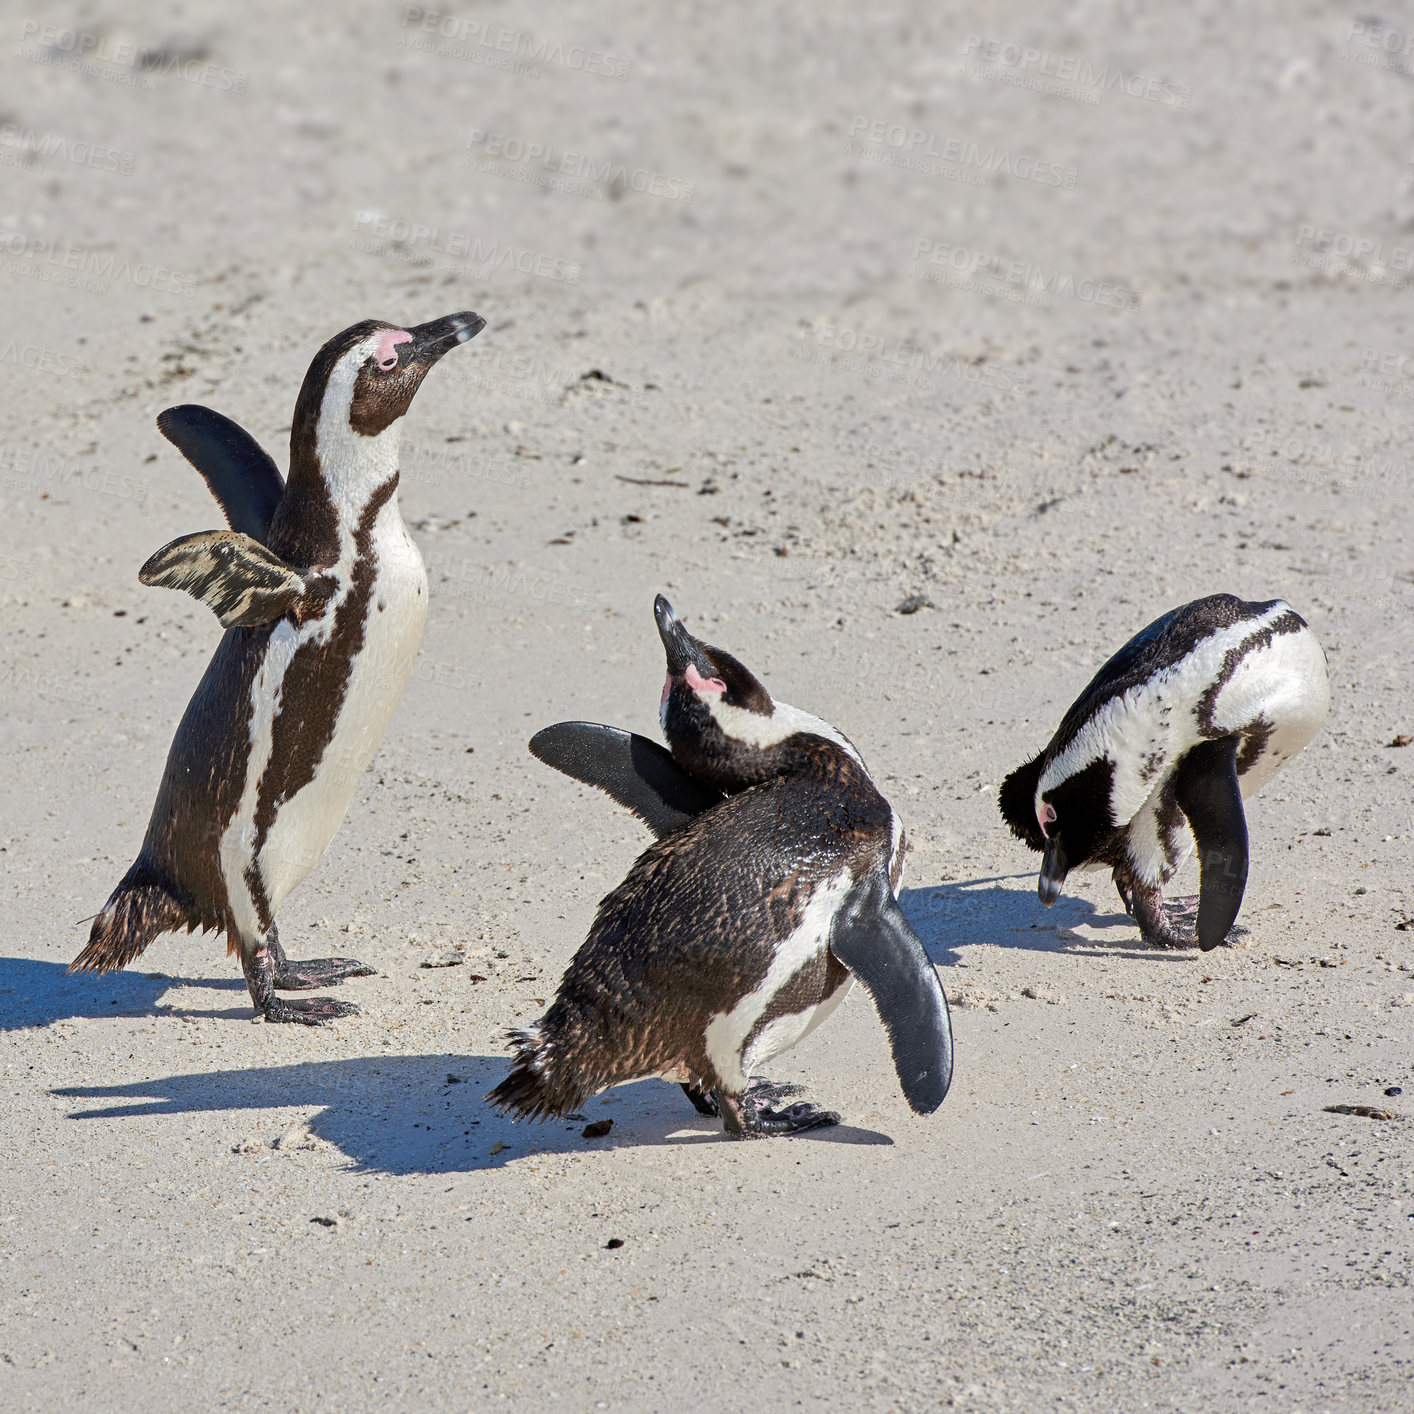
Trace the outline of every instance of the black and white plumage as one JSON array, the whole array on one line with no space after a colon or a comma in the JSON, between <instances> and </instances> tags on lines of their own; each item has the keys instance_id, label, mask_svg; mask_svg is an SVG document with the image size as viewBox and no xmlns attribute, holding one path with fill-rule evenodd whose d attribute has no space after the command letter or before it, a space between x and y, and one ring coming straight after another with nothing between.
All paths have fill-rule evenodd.
<instances>
[{"instance_id":1,"label":"black and white plumage","mask_svg":"<svg viewBox=\"0 0 1414 1414\"><path fill-rule=\"evenodd\" d=\"M511 1035L517 1054L513 1071L487 1098L501 1110L531 1117L567 1114L606 1087L653 1075L679 1079L702 1112L720 1114L730 1135L786 1133L837 1121L838 1116L802 1102L776 1110L765 1102L787 1091L752 1080L752 1070L809 1034L843 1000L856 977L870 990L888 1032L902 1089L915 1112L932 1112L951 1083L952 1045L946 1001L934 969L895 901L905 851L903 829L848 740L820 719L776 701L737 659L692 637L660 595L654 609L669 665L660 714L671 753L642 737L590 723L561 723L536 735L530 746L539 759L605 791L639 815L659 837L601 903L588 937L564 975L554 1002L537 1025Z\"/></svg>"},{"instance_id":2,"label":"black and white plumage","mask_svg":"<svg viewBox=\"0 0 1414 1414\"><path fill-rule=\"evenodd\" d=\"M1261 788L1315 736L1330 707L1325 655L1307 623L1282 599L1253 604L1221 593L1176 608L1142 630L1103 666L1066 714L1045 750L1010 774L1000 790L1000 811L1015 835L1045 855L1037 888L1043 903L1054 903L1069 868L1109 867L1127 910L1139 922L1144 939L1154 945L1214 947L1226 937L1240 909L1249 864L1243 799ZM1191 909L1163 903L1161 890L1197 843L1202 875L1195 927Z\"/></svg>"},{"instance_id":3,"label":"black and white plumage","mask_svg":"<svg viewBox=\"0 0 1414 1414\"><path fill-rule=\"evenodd\" d=\"M161 931L224 930L230 951L239 951L252 1000L268 1021L321 1022L357 1009L325 997L292 1001L274 996L274 989L307 990L373 971L352 959L286 960L274 922L279 904L316 864L335 833L410 677L428 612L426 570L398 511L400 423L425 376L443 354L479 333L485 321L467 312L406 329L369 319L328 340L313 360L299 392L291 429L289 481L248 433L221 414L193 405L167 409L157 425L206 479L232 529L182 537L151 556L140 573L143 583L185 590L213 610L226 631L176 731L141 852L96 919L73 971L106 971L132 962Z\"/></svg>"}]
</instances>

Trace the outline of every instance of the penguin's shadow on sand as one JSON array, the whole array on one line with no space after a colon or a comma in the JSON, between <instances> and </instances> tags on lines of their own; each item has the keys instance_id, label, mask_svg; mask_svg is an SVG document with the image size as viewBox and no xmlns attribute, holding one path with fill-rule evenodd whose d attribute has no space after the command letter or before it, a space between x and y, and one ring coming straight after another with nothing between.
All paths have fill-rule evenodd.
<instances>
[{"instance_id":1,"label":"penguin's shadow on sand","mask_svg":"<svg viewBox=\"0 0 1414 1414\"><path fill-rule=\"evenodd\" d=\"M85 1125L116 1122L135 1117L242 1112L228 1133L233 1148L252 1138L267 1153L289 1120L270 1120L250 1111L320 1107L307 1129L345 1154L356 1171L391 1175L446 1174L495 1169L536 1155L543 1158L608 1149L729 1143L718 1120L696 1115L678 1085L647 1080L616 1088L589 1101L579 1119L517 1124L493 1112L481 1098L507 1072L507 1056L444 1055L374 1056L241 1070L180 1075L115 1085L85 1085L55 1088L53 1095L91 1102L68 1116ZM891 1145L889 1136L846 1124L767 1142ZM586 1122L613 1120L608 1135L584 1138Z\"/></svg>"},{"instance_id":2,"label":"penguin's shadow on sand","mask_svg":"<svg viewBox=\"0 0 1414 1414\"><path fill-rule=\"evenodd\" d=\"M190 979L124 970L98 977L66 974L66 964L23 957L0 957L0 1031L40 1027L68 1020L177 1014L221 1018L250 1017L246 986L243 979ZM240 993L236 1006L197 1011L187 1006L163 1006L162 999L174 986Z\"/></svg>"},{"instance_id":3,"label":"penguin's shadow on sand","mask_svg":"<svg viewBox=\"0 0 1414 1414\"><path fill-rule=\"evenodd\" d=\"M1139 939L1138 925L1121 909L1116 893L1114 910L1104 910L1082 897L1063 894L1049 910L1037 900L1034 874L984 877L901 890L898 901L935 965L954 966L961 962L960 948L982 944L1060 954L1120 956L1156 962L1192 961L1192 954L1150 948ZM1109 930L1114 940L1062 936L1081 926Z\"/></svg>"},{"instance_id":4,"label":"penguin's shadow on sand","mask_svg":"<svg viewBox=\"0 0 1414 1414\"><path fill-rule=\"evenodd\" d=\"M395 1175L463 1173L500 1168L513 1161L616 1148L728 1143L719 1121L696 1115L677 1086L651 1079L623 1086L590 1100L579 1119L517 1124L491 1111L481 1097L507 1073L508 1056L443 1054L366 1057L181 1075L122 1084L61 1087L53 1094L86 1102L69 1117L86 1125L141 1117L224 1112L240 1116L227 1131L233 1147L252 1138L263 1149L287 1127L287 1118L262 1119L260 1111L317 1109L307 1128L346 1156L355 1171ZM899 902L935 964L955 966L965 947L986 943L1043 952L1130 956L1152 961L1182 961L1186 955L1151 950L1139 942L1136 924L1117 907L1107 912L1083 898L1064 894L1050 911L1041 908L1031 873L953 881L903 890ZM246 1017L249 1011L242 980L200 982L119 971L101 980L65 976L63 964L0 957L0 1028L39 1026L66 1019L179 1013ZM174 984L241 992L238 1006L200 1014L159 1004ZM773 1143L892 1144L888 1136L845 1123ZM1113 942L1061 936L1079 926L1113 933ZM582 1136L586 1122L613 1119L609 1134L593 1139ZM808 1096L828 1105L828 1093Z\"/></svg>"}]
</instances>

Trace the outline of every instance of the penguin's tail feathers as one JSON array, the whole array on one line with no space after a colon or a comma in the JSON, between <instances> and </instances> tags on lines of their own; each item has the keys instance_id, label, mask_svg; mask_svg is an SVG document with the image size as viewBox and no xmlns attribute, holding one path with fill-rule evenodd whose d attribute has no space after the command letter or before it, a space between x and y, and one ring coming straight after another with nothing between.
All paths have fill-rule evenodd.
<instances>
[{"instance_id":1,"label":"penguin's tail feathers","mask_svg":"<svg viewBox=\"0 0 1414 1414\"><path fill-rule=\"evenodd\" d=\"M515 1053L513 1068L508 1076L483 1098L499 1112L521 1118L541 1120L570 1114L578 1110L593 1091L581 1081L566 1073L566 1067L556 1064L556 1048L546 1036L543 1022L537 1026L509 1032L507 1038Z\"/></svg>"},{"instance_id":2,"label":"penguin's tail feathers","mask_svg":"<svg viewBox=\"0 0 1414 1414\"><path fill-rule=\"evenodd\" d=\"M127 872L93 922L88 943L68 969L68 973L101 973L122 968L139 956L160 933L191 926L187 909L154 874L144 860L139 859Z\"/></svg>"}]
</instances>

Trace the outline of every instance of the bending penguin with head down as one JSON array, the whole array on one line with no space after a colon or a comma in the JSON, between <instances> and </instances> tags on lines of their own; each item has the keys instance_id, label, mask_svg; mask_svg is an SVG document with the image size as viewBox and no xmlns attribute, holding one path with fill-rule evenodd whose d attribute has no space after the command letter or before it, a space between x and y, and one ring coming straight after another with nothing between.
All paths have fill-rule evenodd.
<instances>
[{"instance_id":1,"label":"bending penguin with head down","mask_svg":"<svg viewBox=\"0 0 1414 1414\"><path fill-rule=\"evenodd\" d=\"M516 1054L513 1070L486 1098L501 1111L534 1118L570 1114L599 1090L644 1077L676 1078L701 1112L718 1115L734 1137L788 1133L838 1122L839 1116L801 1101L777 1110L767 1103L793 1091L753 1077L751 1071L806 1036L842 1001L856 977L870 992L888 1033L901 1086L914 1111L929 1114L943 1101L952 1075L952 1040L946 1001L935 970L895 900L904 854L904 831L848 740L822 720L774 699L738 659L691 636L661 594L653 606L668 665L659 715L670 752L641 736L585 722L560 723L537 734L530 747L542 761L601 789L639 816L658 837L600 906L589 934L564 974L556 999L536 1026L510 1033Z\"/></svg>"},{"instance_id":2,"label":"bending penguin with head down","mask_svg":"<svg viewBox=\"0 0 1414 1414\"><path fill-rule=\"evenodd\" d=\"M1106 663L1069 709L1047 747L1007 777L999 794L1000 811L1014 834L1043 855L1037 891L1045 906L1055 903L1070 869L1110 867L1121 898L1150 946L1214 948L1227 937L1240 908L1248 872L1248 837L1242 800L1260 789L1314 737L1328 713L1329 687L1324 653L1306 622L1281 599L1254 604L1220 593L1176 608L1142 630ZM1198 900L1164 901L1161 892L1196 843L1201 864Z\"/></svg>"}]
</instances>

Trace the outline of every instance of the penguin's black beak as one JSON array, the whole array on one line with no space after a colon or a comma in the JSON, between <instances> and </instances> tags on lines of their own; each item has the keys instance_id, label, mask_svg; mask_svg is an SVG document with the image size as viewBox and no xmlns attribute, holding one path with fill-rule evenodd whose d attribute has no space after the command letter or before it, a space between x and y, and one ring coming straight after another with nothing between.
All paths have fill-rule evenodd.
<instances>
[{"instance_id":1,"label":"penguin's black beak","mask_svg":"<svg viewBox=\"0 0 1414 1414\"><path fill-rule=\"evenodd\" d=\"M486 321L474 312L462 312L408 328L412 337L411 362L428 368L451 349L473 338L485 327Z\"/></svg>"},{"instance_id":2,"label":"penguin's black beak","mask_svg":"<svg viewBox=\"0 0 1414 1414\"><path fill-rule=\"evenodd\" d=\"M1047 907L1052 906L1060 894L1068 871L1069 865L1059 834L1047 838L1037 887L1039 900Z\"/></svg>"},{"instance_id":3,"label":"penguin's black beak","mask_svg":"<svg viewBox=\"0 0 1414 1414\"><path fill-rule=\"evenodd\" d=\"M707 657L698 641L690 634L676 615L671 605L663 595L659 594L655 598L654 615L665 651L668 673L676 678L682 676L690 664L695 666L701 675L709 678L715 676L716 668Z\"/></svg>"}]
</instances>

